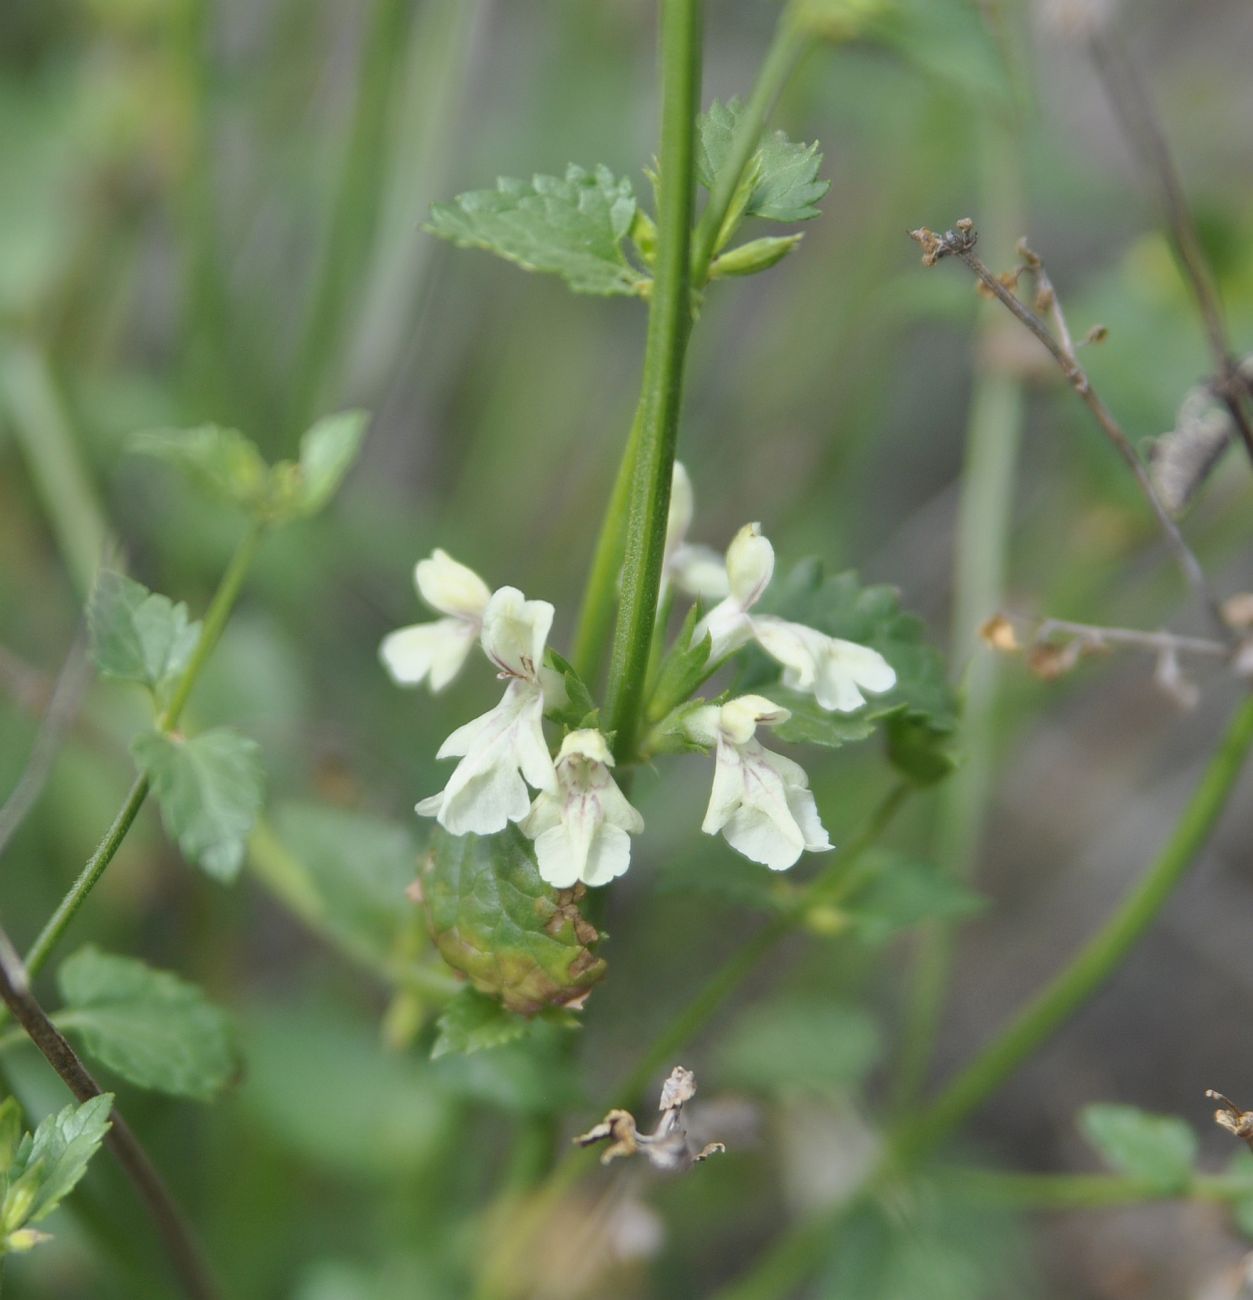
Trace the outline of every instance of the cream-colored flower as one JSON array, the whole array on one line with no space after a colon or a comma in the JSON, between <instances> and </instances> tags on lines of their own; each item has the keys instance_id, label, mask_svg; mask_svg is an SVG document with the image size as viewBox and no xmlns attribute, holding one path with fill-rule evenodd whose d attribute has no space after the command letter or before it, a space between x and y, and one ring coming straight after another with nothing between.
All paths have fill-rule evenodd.
<instances>
[{"instance_id":1,"label":"cream-colored flower","mask_svg":"<svg viewBox=\"0 0 1253 1300\"><path fill-rule=\"evenodd\" d=\"M603 735L595 729L574 730L564 738L555 766L557 782L555 789L540 791L520 829L534 841L540 877L556 888L567 888L580 881L589 886L603 885L625 872L630 863L630 835L639 833L644 825L642 817L626 800L609 770L614 761Z\"/></svg>"},{"instance_id":2,"label":"cream-colored flower","mask_svg":"<svg viewBox=\"0 0 1253 1300\"><path fill-rule=\"evenodd\" d=\"M711 547L687 542L687 534L693 518L694 500L690 479L681 461L674 464L662 575L661 594L663 598L670 583L685 594L707 600L720 600L728 594L725 558Z\"/></svg>"},{"instance_id":3,"label":"cream-colored flower","mask_svg":"<svg viewBox=\"0 0 1253 1300\"><path fill-rule=\"evenodd\" d=\"M803 851L820 852L833 847L820 820L804 769L790 759L765 749L755 737L757 725L777 725L791 715L762 696L748 695L734 699L720 707L711 705L695 711L685 724L689 735L699 743L715 746L715 776L702 830L709 835L721 833L730 845L745 856L777 871L793 866Z\"/></svg>"},{"instance_id":4,"label":"cream-colored flower","mask_svg":"<svg viewBox=\"0 0 1253 1300\"><path fill-rule=\"evenodd\" d=\"M402 685L417 685L426 680L432 692L439 692L457 676L481 631L483 618L491 593L480 577L470 569L454 560L440 548L415 566L415 583L423 601L446 616L437 621L398 629L384 638L380 646L380 656L393 680Z\"/></svg>"},{"instance_id":5,"label":"cream-colored flower","mask_svg":"<svg viewBox=\"0 0 1253 1300\"><path fill-rule=\"evenodd\" d=\"M544 696L542 658L554 613L551 603L527 600L518 589L504 586L492 595L484 611L481 638L485 653L509 684L498 706L454 731L441 746L437 758L457 757L461 759L442 792L417 803L418 814L434 816L451 834L492 834L511 821L522 821L530 812L531 798L527 785L548 790L556 786L556 774L543 732Z\"/></svg>"},{"instance_id":6,"label":"cream-colored flower","mask_svg":"<svg viewBox=\"0 0 1253 1300\"><path fill-rule=\"evenodd\" d=\"M711 637L710 663L716 662L753 639L784 667L784 685L813 695L824 709L851 713L865 703L863 691L882 692L894 687L897 675L881 654L869 647L826 635L818 630L769 615L750 614L768 586L774 571L774 550L756 523L743 526L728 549L725 560L730 594L704 617L694 631L694 642L707 634Z\"/></svg>"}]
</instances>

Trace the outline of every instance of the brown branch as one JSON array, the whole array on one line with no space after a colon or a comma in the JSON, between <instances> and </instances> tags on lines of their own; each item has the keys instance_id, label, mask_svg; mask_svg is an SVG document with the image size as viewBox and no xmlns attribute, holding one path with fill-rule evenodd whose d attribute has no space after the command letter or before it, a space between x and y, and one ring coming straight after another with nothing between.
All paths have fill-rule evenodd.
<instances>
[{"instance_id":1,"label":"brown branch","mask_svg":"<svg viewBox=\"0 0 1253 1300\"><path fill-rule=\"evenodd\" d=\"M104 1140L146 1204L186 1294L196 1300L218 1300L218 1293L190 1231L161 1176L134 1133L115 1105L111 1112L111 1127ZM69 1043L51 1021L30 990L27 975L20 957L6 934L0 928L0 997L18 1022L80 1103L101 1095L102 1090Z\"/></svg>"},{"instance_id":2,"label":"brown branch","mask_svg":"<svg viewBox=\"0 0 1253 1300\"><path fill-rule=\"evenodd\" d=\"M1164 132L1149 95L1133 65L1116 42L1098 35L1093 37L1089 46L1100 78L1123 131L1144 166L1155 176L1160 190L1161 205L1179 268L1195 299L1218 371L1213 385L1215 393L1227 407L1249 455L1253 460L1253 426L1243 403L1248 391L1232 349L1218 292L1206 258L1190 208Z\"/></svg>"},{"instance_id":3,"label":"brown branch","mask_svg":"<svg viewBox=\"0 0 1253 1300\"><path fill-rule=\"evenodd\" d=\"M1047 349L1073 388L1133 474L1156 517L1163 534L1189 586L1225 639L1233 637L1201 566L1155 490L1147 470L1125 431L1094 389L1087 374L1078 361L1074 347L1061 342L1034 311L1021 301L974 253L978 235L970 219L964 219L942 235L923 227L908 233L923 249L923 264L930 267L945 257L955 256L973 272L984 289L1005 306ZM1051 311L1061 313L1040 259L1021 243L1018 248L1027 269L1036 275L1038 287L1048 286ZM1062 338L1069 341L1069 333L1063 326Z\"/></svg>"}]
</instances>

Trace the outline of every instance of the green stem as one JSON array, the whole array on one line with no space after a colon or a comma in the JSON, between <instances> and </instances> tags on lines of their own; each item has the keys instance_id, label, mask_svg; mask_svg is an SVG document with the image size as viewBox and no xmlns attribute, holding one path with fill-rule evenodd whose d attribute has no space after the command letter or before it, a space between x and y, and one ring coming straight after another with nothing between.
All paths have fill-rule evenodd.
<instances>
[{"instance_id":1,"label":"green stem","mask_svg":"<svg viewBox=\"0 0 1253 1300\"><path fill-rule=\"evenodd\" d=\"M634 473L636 446L641 425L642 404L637 406L624 453L617 472L610 499L597 541L573 645L572 664L582 679L594 687L609 635L617 593L618 576L621 569L623 538Z\"/></svg>"},{"instance_id":2,"label":"green stem","mask_svg":"<svg viewBox=\"0 0 1253 1300\"><path fill-rule=\"evenodd\" d=\"M1158 913L1204 843L1227 801L1253 739L1253 701L1251 697L1241 705L1160 857L1139 886L1100 933L1022 1015L959 1076L934 1105L915 1113L891 1140L884 1158L867 1178L859 1194L783 1233L731 1286L716 1294L715 1300L770 1300L799 1292L805 1280L830 1253L841 1224L852 1207L899 1171L926 1156L1087 998L1113 972Z\"/></svg>"},{"instance_id":3,"label":"green stem","mask_svg":"<svg viewBox=\"0 0 1253 1300\"><path fill-rule=\"evenodd\" d=\"M6 344L0 364L0 399L7 407L9 418L35 488L41 500L76 587L84 597L94 581L110 537L94 491L84 468L48 359L41 349L23 343Z\"/></svg>"},{"instance_id":4,"label":"green stem","mask_svg":"<svg viewBox=\"0 0 1253 1300\"><path fill-rule=\"evenodd\" d=\"M904 1127L893 1142L893 1157L899 1161L913 1161L935 1147L1095 993L1117 968L1156 917L1201 850L1224 807L1253 741L1253 701L1252 697L1242 703L1163 851L1142 881L1103 928L1056 979L947 1087L938 1100Z\"/></svg>"},{"instance_id":5,"label":"green stem","mask_svg":"<svg viewBox=\"0 0 1253 1300\"><path fill-rule=\"evenodd\" d=\"M161 730L170 731L176 727L189 697L204 666L222 634L265 533L265 524L253 521L236 549L213 597L204 619L201 632L187 668L158 723Z\"/></svg>"},{"instance_id":6,"label":"green stem","mask_svg":"<svg viewBox=\"0 0 1253 1300\"><path fill-rule=\"evenodd\" d=\"M659 244L646 347L638 435L626 521L620 604L612 647L607 706L610 729L616 732L615 748L619 758L633 754L657 608L680 408L684 362L691 325L691 234L695 178L695 120L699 105L701 57L701 0L662 0L662 111L660 161Z\"/></svg>"},{"instance_id":7,"label":"green stem","mask_svg":"<svg viewBox=\"0 0 1253 1300\"><path fill-rule=\"evenodd\" d=\"M135 778L125 801L102 840L73 885L63 898L27 953L23 963L32 977L41 970L78 910L116 854L145 800L149 787L147 776L141 775Z\"/></svg>"},{"instance_id":8,"label":"green stem","mask_svg":"<svg viewBox=\"0 0 1253 1300\"><path fill-rule=\"evenodd\" d=\"M405 29L412 7L404 0L375 0L357 79L357 96L326 232L316 271L292 386L292 431L301 430L340 374L342 359L339 353L355 294L361 287L380 204L389 109L400 63L405 50Z\"/></svg>"},{"instance_id":9,"label":"green stem","mask_svg":"<svg viewBox=\"0 0 1253 1300\"><path fill-rule=\"evenodd\" d=\"M717 238L745 170L754 153L770 111L811 40L790 9L782 16L733 140L729 160L691 238L692 284L705 283ZM643 394L637 407L595 550L574 643L572 664L589 684L595 680L609 635L620 572L638 448L642 434L645 401Z\"/></svg>"},{"instance_id":10,"label":"green stem","mask_svg":"<svg viewBox=\"0 0 1253 1300\"><path fill-rule=\"evenodd\" d=\"M1224 1203L1247 1198L1249 1194L1248 1182L1223 1176L1196 1175L1181 1187L1164 1187L1160 1181L1119 1175L1028 1174L978 1170L962 1170L957 1175L956 1186L963 1195L1001 1205L1046 1210L1105 1208L1131 1205L1155 1200L1174 1199Z\"/></svg>"},{"instance_id":11,"label":"green stem","mask_svg":"<svg viewBox=\"0 0 1253 1300\"><path fill-rule=\"evenodd\" d=\"M692 282L698 286L706 282L720 232L745 171L757 148L768 117L784 86L811 44L811 36L797 16L795 8L788 8L781 17L751 95L744 107L723 168L702 215L693 239Z\"/></svg>"},{"instance_id":12,"label":"green stem","mask_svg":"<svg viewBox=\"0 0 1253 1300\"><path fill-rule=\"evenodd\" d=\"M43 967L75 915L118 851L146 798L149 788L147 777L139 774L135 779L122 806L101 842L32 945L24 960L27 971L32 977ZM210 604L196 648L169 704L158 721L160 728L167 731L175 727L203 667L222 632L264 532L264 525L254 523L239 544Z\"/></svg>"}]
</instances>

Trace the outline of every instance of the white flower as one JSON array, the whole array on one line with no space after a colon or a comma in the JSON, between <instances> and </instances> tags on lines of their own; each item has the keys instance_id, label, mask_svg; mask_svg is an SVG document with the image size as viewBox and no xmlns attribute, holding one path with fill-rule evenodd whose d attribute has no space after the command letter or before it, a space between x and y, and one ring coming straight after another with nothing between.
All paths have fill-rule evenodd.
<instances>
[{"instance_id":1,"label":"white flower","mask_svg":"<svg viewBox=\"0 0 1253 1300\"><path fill-rule=\"evenodd\" d=\"M553 789L557 779L542 727L545 700L540 665L555 609L545 601L527 601L518 589L504 586L492 595L483 614L482 648L509 684L498 706L456 730L444 741L436 757L461 757L442 793L420 801L416 807L419 814L434 816L451 834L490 834L502 830L508 822L526 818L532 801L526 783L540 789Z\"/></svg>"},{"instance_id":2,"label":"white flower","mask_svg":"<svg viewBox=\"0 0 1253 1300\"><path fill-rule=\"evenodd\" d=\"M692 521L694 505L690 478L681 462L674 463L663 565L661 592L663 598L671 580L685 594L703 599L718 600L726 596L728 590L724 558L711 547L686 542L686 537Z\"/></svg>"},{"instance_id":3,"label":"white flower","mask_svg":"<svg viewBox=\"0 0 1253 1300\"><path fill-rule=\"evenodd\" d=\"M707 634L711 637L710 663L714 663L753 639L784 667L783 682L788 687L814 695L824 710L852 712L866 703L862 690L878 693L893 688L897 674L879 652L860 644L826 635L816 629L768 615L751 615L750 611L759 600L773 576L774 556L772 544L761 534L759 523L745 525L733 540L725 556L730 594L704 617L693 633L694 642Z\"/></svg>"},{"instance_id":4,"label":"white flower","mask_svg":"<svg viewBox=\"0 0 1253 1300\"><path fill-rule=\"evenodd\" d=\"M774 725L786 720L790 713L761 696L749 695L736 698L721 707L710 705L695 711L685 724L690 736L700 743L716 745L716 764L712 792L701 830L710 835L721 832L729 844L745 856L774 870L785 870L795 863L803 851L820 852L833 847L820 820L804 769L790 759L765 749L754 737L758 724Z\"/></svg>"},{"instance_id":5,"label":"white flower","mask_svg":"<svg viewBox=\"0 0 1253 1300\"><path fill-rule=\"evenodd\" d=\"M762 615L752 619L754 635L764 650L784 666L783 682L788 687L813 694L823 709L845 712L855 711L866 702L862 689L877 693L892 689L896 680L896 673L878 652L860 644L831 637L810 628L771 616Z\"/></svg>"},{"instance_id":6,"label":"white flower","mask_svg":"<svg viewBox=\"0 0 1253 1300\"><path fill-rule=\"evenodd\" d=\"M753 639L753 627L748 612L758 601L772 578L774 566L773 546L761 533L758 522L742 527L726 551L725 566L728 583L728 595L703 618L694 631L693 642L699 642L707 633L711 639L710 661L715 662Z\"/></svg>"},{"instance_id":7,"label":"white flower","mask_svg":"<svg viewBox=\"0 0 1253 1300\"><path fill-rule=\"evenodd\" d=\"M609 770L614 761L601 732L589 729L570 732L563 742L555 765L557 789L540 791L520 829L534 841L540 877L555 888L567 888L579 881L592 887L604 884L626 872L630 858L629 836L643 830L643 819L621 792Z\"/></svg>"},{"instance_id":8,"label":"white flower","mask_svg":"<svg viewBox=\"0 0 1253 1300\"><path fill-rule=\"evenodd\" d=\"M402 685L417 685L426 679L432 692L440 691L456 677L481 631L483 616L491 593L480 577L467 567L457 562L441 549L436 549L429 558L421 561L415 566L415 584L424 601L446 617L434 622L401 628L385 637L380 646L380 655L393 680Z\"/></svg>"}]
</instances>

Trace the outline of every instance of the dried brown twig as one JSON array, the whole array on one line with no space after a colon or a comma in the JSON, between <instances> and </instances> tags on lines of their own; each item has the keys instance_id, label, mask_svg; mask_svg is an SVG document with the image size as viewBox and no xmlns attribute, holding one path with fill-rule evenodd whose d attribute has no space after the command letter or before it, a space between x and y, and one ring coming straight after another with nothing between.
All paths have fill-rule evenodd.
<instances>
[{"instance_id":1,"label":"dried brown twig","mask_svg":"<svg viewBox=\"0 0 1253 1300\"><path fill-rule=\"evenodd\" d=\"M640 1133L632 1113L621 1109L611 1110L600 1123L573 1140L577 1145L585 1147L604 1141L611 1143L601 1154L601 1164L608 1164L617 1158L643 1154L655 1168L670 1172L686 1168L726 1149L722 1142L709 1143L698 1151L690 1144L682 1120L682 1108L696 1092L695 1075L680 1065L673 1070L663 1085L659 1106L662 1118L653 1134Z\"/></svg>"},{"instance_id":2,"label":"dried brown twig","mask_svg":"<svg viewBox=\"0 0 1253 1300\"><path fill-rule=\"evenodd\" d=\"M1097 34L1090 41L1091 54L1112 106L1131 145L1159 185L1162 208L1180 270L1195 299L1218 371L1211 387L1227 409L1249 456L1253 460L1253 425L1244 404L1249 395L1247 382L1233 353L1219 297L1177 169L1174 164L1165 135L1149 95L1131 62L1113 38Z\"/></svg>"},{"instance_id":3,"label":"dried brown twig","mask_svg":"<svg viewBox=\"0 0 1253 1300\"><path fill-rule=\"evenodd\" d=\"M1217 1124L1235 1136L1241 1138L1253 1149L1253 1112L1242 1110L1221 1093L1211 1089L1206 1089L1205 1096L1220 1103L1221 1108L1214 1113L1214 1119Z\"/></svg>"},{"instance_id":4,"label":"dried brown twig","mask_svg":"<svg viewBox=\"0 0 1253 1300\"><path fill-rule=\"evenodd\" d=\"M187 1295L196 1300L217 1300L217 1291L189 1229L162 1178L136 1136L115 1106L110 1113L110 1128L104 1140L132 1182L147 1207ZM101 1095L102 1090L62 1033L55 1027L31 991L23 962L5 932L0 928L0 998L80 1103Z\"/></svg>"},{"instance_id":5,"label":"dried brown twig","mask_svg":"<svg viewBox=\"0 0 1253 1300\"><path fill-rule=\"evenodd\" d=\"M1147 470L1127 434L1095 390L1080 362L1058 297L1038 255L1020 241L1018 248L1022 263L1018 271L1001 278L993 274L974 251L978 236L973 221L965 217L942 235L923 226L908 233L923 248L923 265L930 267L946 257L956 257L974 273L982 288L1010 311L1047 349L1068 381L1133 474L1156 517L1161 530L1190 588L1226 641L1232 640L1232 633L1222 616L1221 608L1196 557L1158 495ZM1055 325L1055 332L1011 288L1023 272L1035 276L1038 308L1049 313Z\"/></svg>"}]
</instances>

